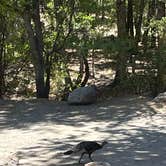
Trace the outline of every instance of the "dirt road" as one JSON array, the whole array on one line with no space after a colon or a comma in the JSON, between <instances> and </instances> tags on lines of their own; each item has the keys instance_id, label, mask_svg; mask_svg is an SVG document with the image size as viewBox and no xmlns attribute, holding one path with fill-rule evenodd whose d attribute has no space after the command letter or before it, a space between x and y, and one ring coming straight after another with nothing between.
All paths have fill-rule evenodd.
<instances>
[{"instance_id":1,"label":"dirt road","mask_svg":"<svg viewBox=\"0 0 166 166\"><path fill-rule=\"evenodd\" d=\"M25 166L79 166L78 161L78 155L67 156L59 155L58 154L68 149L80 141L87 140L106 140L110 143L101 150L96 151L92 157L97 161L104 161L108 162L113 166L166 166L166 111L164 107L160 104L156 105L150 102L151 98L145 98L132 96L132 97L115 98L102 102L87 106L70 106L63 102L58 102L42 100L37 101L0 101L0 165L4 165L11 154L16 153L16 157L19 157L19 164ZM84 163L89 162L88 157L84 156Z\"/></svg>"}]
</instances>

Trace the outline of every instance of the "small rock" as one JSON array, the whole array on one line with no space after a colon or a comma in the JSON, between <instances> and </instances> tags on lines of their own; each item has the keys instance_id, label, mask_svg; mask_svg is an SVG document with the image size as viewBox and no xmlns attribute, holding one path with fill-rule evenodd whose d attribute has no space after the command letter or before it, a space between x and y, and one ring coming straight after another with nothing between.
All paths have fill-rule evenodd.
<instances>
[{"instance_id":1,"label":"small rock","mask_svg":"<svg viewBox=\"0 0 166 166\"><path fill-rule=\"evenodd\" d=\"M19 164L19 157L16 155L19 153L15 153L9 156L6 164L4 165L7 166L18 166Z\"/></svg>"},{"instance_id":2,"label":"small rock","mask_svg":"<svg viewBox=\"0 0 166 166\"><path fill-rule=\"evenodd\" d=\"M84 165L86 166L112 166L107 162L91 162L86 164Z\"/></svg>"}]
</instances>

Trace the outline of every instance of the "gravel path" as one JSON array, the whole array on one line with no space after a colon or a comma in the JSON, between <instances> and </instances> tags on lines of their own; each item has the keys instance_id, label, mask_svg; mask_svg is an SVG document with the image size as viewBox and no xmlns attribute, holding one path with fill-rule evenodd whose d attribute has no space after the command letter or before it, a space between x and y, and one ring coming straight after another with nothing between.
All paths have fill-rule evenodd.
<instances>
[{"instance_id":1,"label":"gravel path","mask_svg":"<svg viewBox=\"0 0 166 166\"><path fill-rule=\"evenodd\" d=\"M94 160L109 162L113 166L166 166L166 109L161 105L152 103L149 98L145 98L134 96L131 97L115 98L102 102L101 101L96 104L87 106L70 106L63 102L58 102L42 100L22 101L0 101L0 165L3 166L12 154L19 158L20 165L27 166L82 166L77 164L79 155L65 156L58 154L68 149L80 141L87 140L106 140L110 143L101 150L95 152L93 156ZM85 157L84 163L88 163L88 158Z\"/></svg>"}]
</instances>

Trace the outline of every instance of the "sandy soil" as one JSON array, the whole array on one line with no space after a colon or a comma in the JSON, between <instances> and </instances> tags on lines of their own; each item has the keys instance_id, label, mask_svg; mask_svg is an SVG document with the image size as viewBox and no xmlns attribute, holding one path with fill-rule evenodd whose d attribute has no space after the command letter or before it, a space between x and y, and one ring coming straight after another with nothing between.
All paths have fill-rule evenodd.
<instances>
[{"instance_id":1,"label":"sandy soil","mask_svg":"<svg viewBox=\"0 0 166 166\"><path fill-rule=\"evenodd\" d=\"M3 165L12 154L16 153L16 157L19 158L20 165L27 166L82 166L77 164L79 155L65 156L58 154L68 149L80 141L87 140L106 140L110 143L101 150L97 151L93 154L93 159L96 161L102 161L109 162L113 166L166 166L166 107L160 104L153 103L150 98L146 98L135 96L130 97L116 98L108 99L89 106L70 106L63 102L58 102L42 100L20 101L0 101L0 165ZM89 162L88 158L85 156L83 163Z\"/></svg>"}]
</instances>

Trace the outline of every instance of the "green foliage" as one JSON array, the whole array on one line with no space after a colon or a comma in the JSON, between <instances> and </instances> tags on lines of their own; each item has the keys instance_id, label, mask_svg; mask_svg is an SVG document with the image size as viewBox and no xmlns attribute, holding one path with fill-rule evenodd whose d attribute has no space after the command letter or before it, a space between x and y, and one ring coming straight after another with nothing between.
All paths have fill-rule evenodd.
<instances>
[{"instance_id":1,"label":"green foliage","mask_svg":"<svg viewBox=\"0 0 166 166\"><path fill-rule=\"evenodd\" d=\"M138 61L143 61L146 65L147 69L143 69L143 72L136 72L127 75L127 79L123 83L122 88L127 89L131 92L138 93L143 93L147 91L150 91L155 88L157 78L159 74L163 77L161 80L165 80L166 56L165 40L166 24L166 16L159 20L155 16L149 19L147 16L149 11L148 6L149 1L145 1L145 6L142 23L142 33L148 29L147 40L147 46L143 44L139 47L134 38L128 37L121 39L118 38L115 33L115 29L117 29L117 25L116 0L82 0L78 1L66 0L63 1L59 0L54 1L50 0L43 1L40 1L40 19L42 27L43 47L44 45L43 54L45 72L50 64L51 73L50 77L51 83L51 93L56 93L60 97L66 87L70 91L72 86L65 83L66 78L70 78L73 84L79 73L71 73L69 69L73 59L80 59L81 56L90 57L92 51L100 50L102 55L106 58L110 59L115 63L119 55L125 55L126 60L125 64L127 67L130 56L134 54ZM21 92L27 95L34 95L34 89L35 77L34 66L32 66L33 59L31 57L29 42L24 22L23 16L25 9L28 9L32 27L33 29L35 25L33 20L34 16L34 1L30 0L30 1L25 0L11 1L1 0L0 7L0 15L1 21L0 34L5 31L5 40L0 42L4 43L4 54L5 56L4 63L6 91L12 93L17 93ZM140 14L140 1L134 1L134 11L133 16L136 25L137 18ZM157 34L159 40L156 48L150 48L152 42L151 38ZM36 32L33 31L35 38ZM49 65L45 62L49 61ZM73 51L68 55L71 50Z\"/></svg>"},{"instance_id":2,"label":"green foliage","mask_svg":"<svg viewBox=\"0 0 166 166\"><path fill-rule=\"evenodd\" d=\"M165 33L166 29L166 25L165 27L166 23L166 17L162 17L160 20L156 19L152 18L154 19L151 19L149 26L149 28L155 28L155 29L159 34L161 36Z\"/></svg>"}]
</instances>

